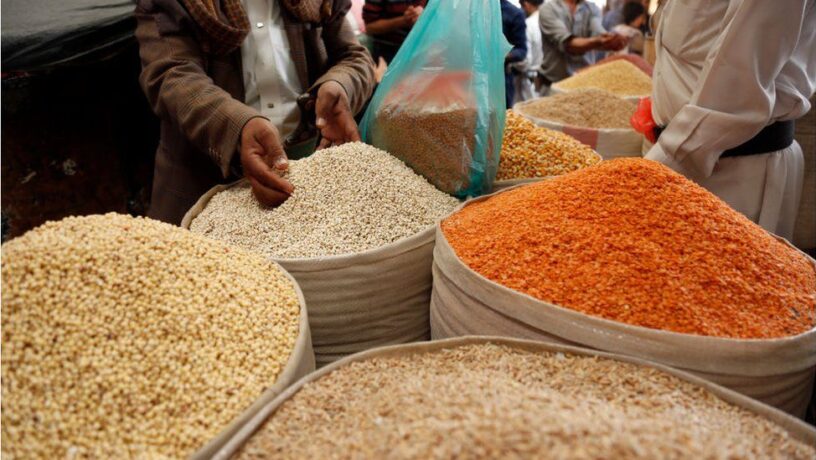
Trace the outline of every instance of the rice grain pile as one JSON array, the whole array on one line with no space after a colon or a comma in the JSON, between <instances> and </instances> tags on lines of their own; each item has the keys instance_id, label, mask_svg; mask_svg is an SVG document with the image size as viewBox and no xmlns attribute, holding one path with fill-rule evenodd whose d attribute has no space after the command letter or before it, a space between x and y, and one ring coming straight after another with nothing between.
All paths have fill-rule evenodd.
<instances>
[{"instance_id":1,"label":"rice grain pile","mask_svg":"<svg viewBox=\"0 0 816 460\"><path fill-rule=\"evenodd\" d=\"M615 61L591 67L555 84L554 87L561 90L571 90L589 88L595 88L608 91L618 96L648 96L652 90L652 79L633 64L625 60L615 60Z\"/></svg>"},{"instance_id":2,"label":"rice grain pile","mask_svg":"<svg viewBox=\"0 0 816 460\"><path fill-rule=\"evenodd\" d=\"M523 117L508 109L497 180L504 180L554 176L563 174L598 163L601 159L592 149L570 136L560 132L537 126Z\"/></svg>"},{"instance_id":3,"label":"rice grain pile","mask_svg":"<svg viewBox=\"0 0 816 460\"><path fill-rule=\"evenodd\" d=\"M458 200L438 190L396 158L383 151L362 143L350 143L319 151L307 158L290 162L288 177L295 189L293 195L279 207L272 209L262 206L255 198L248 184L238 185L216 194L201 213L192 222L190 230L270 257L287 258L306 258L356 253L381 247L424 230L458 206Z\"/></svg>"},{"instance_id":4,"label":"rice grain pile","mask_svg":"<svg viewBox=\"0 0 816 460\"><path fill-rule=\"evenodd\" d=\"M442 228L449 243L462 262L490 280L546 302L616 321L649 328L707 336L761 339L791 336L813 329L816 318L816 274L809 258L772 236L701 187L659 163L643 159L615 159L547 181L512 190L466 207L443 221Z\"/></svg>"},{"instance_id":5,"label":"rice grain pile","mask_svg":"<svg viewBox=\"0 0 816 460\"><path fill-rule=\"evenodd\" d=\"M276 380L290 356L299 331L300 305L294 286L281 269L260 257L236 250L174 226L147 219L111 214L52 221L3 245L2 288L2 458L179 458L188 456L218 434Z\"/></svg>"},{"instance_id":6,"label":"rice grain pile","mask_svg":"<svg viewBox=\"0 0 816 460\"><path fill-rule=\"evenodd\" d=\"M391 357L377 357L349 364L305 385L279 408L233 458L241 460L323 458L395 459L568 458L769 458L812 459L816 451L767 419L727 403L704 389L655 369L607 359L548 352L533 352L487 343Z\"/></svg>"},{"instance_id":7,"label":"rice grain pile","mask_svg":"<svg viewBox=\"0 0 816 460\"><path fill-rule=\"evenodd\" d=\"M590 88L572 91L534 100L518 108L523 113L532 117L571 126L599 129L608 129L612 128L625 129L631 129L630 119L637 108L635 104L603 90Z\"/></svg>"}]
</instances>

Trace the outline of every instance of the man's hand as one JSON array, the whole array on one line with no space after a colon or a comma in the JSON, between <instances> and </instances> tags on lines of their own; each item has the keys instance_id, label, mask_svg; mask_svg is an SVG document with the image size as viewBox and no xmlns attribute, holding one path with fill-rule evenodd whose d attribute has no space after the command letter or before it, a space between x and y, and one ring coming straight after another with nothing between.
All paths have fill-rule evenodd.
<instances>
[{"instance_id":1,"label":"man's hand","mask_svg":"<svg viewBox=\"0 0 816 460\"><path fill-rule=\"evenodd\" d=\"M602 49L612 51L618 51L624 48L628 43L628 39L620 34L612 33L608 33L600 36L601 38L601 45Z\"/></svg>"},{"instance_id":2,"label":"man's hand","mask_svg":"<svg viewBox=\"0 0 816 460\"><path fill-rule=\"evenodd\" d=\"M277 206L284 202L294 191L292 184L280 176L288 167L288 161L279 139L278 131L270 121L264 118L251 118L244 126L241 133L240 158L245 177L249 180L255 197L263 204L267 206Z\"/></svg>"},{"instance_id":3,"label":"man's hand","mask_svg":"<svg viewBox=\"0 0 816 460\"><path fill-rule=\"evenodd\" d=\"M418 20L424 9L422 6L410 6L405 10L404 15L410 26L413 26Z\"/></svg>"},{"instance_id":4,"label":"man's hand","mask_svg":"<svg viewBox=\"0 0 816 460\"><path fill-rule=\"evenodd\" d=\"M350 108L349 100L344 88L338 83L334 81L328 81L319 87L316 104L316 125L322 136L318 150L324 148L349 142L360 141L359 131Z\"/></svg>"}]
</instances>

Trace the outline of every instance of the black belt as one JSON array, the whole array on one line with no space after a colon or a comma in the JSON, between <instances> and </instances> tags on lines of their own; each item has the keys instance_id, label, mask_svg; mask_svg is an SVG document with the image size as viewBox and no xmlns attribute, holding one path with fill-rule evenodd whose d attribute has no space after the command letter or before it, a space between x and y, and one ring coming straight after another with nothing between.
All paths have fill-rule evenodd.
<instances>
[{"instance_id":1,"label":"black belt","mask_svg":"<svg viewBox=\"0 0 816 460\"><path fill-rule=\"evenodd\" d=\"M741 145L725 151L721 157L734 157L756 155L787 149L794 141L795 122L791 120L786 121L778 121L767 126L751 139ZM665 128L663 127L655 127L655 137L657 138Z\"/></svg>"}]
</instances>

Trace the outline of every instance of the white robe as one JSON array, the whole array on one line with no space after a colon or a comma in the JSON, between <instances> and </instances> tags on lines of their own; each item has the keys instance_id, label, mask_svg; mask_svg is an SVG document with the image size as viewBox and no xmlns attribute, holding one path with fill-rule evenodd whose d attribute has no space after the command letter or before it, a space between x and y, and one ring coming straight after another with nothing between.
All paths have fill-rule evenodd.
<instances>
[{"instance_id":1,"label":"white robe","mask_svg":"<svg viewBox=\"0 0 816 460\"><path fill-rule=\"evenodd\" d=\"M802 188L803 162L801 149L796 143L784 150L746 157L720 158L722 152L746 142L766 126L779 120L794 120L804 115L810 108L809 98L816 88L816 0L669 0L662 12L656 36L657 60L654 73L653 114L655 121L667 127L645 157L665 163L703 186L770 232L791 239Z\"/></svg>"}]
</instances>

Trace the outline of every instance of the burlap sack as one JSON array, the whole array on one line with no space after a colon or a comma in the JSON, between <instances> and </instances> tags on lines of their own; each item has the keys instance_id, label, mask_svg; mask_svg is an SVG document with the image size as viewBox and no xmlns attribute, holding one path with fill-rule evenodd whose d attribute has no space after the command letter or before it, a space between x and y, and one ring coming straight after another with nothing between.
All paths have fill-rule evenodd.
<instances>
[{"instance_id":1,"label":"burlap sack","mask_svg":"<svg viewBox=\"0 0 816 460\"><path fill-rule=\"evenodd\" d=\"M432 339L439 339L468 335L495 335L582 346L650 360L686 371L766 403L802 418L811 395L816 365L816 328L797 336L765 340L745 340L699 336L650 329L603 319L544 302L491 281L466 266L457 256L438 224L433 269L433 290L431 302L431 319ZM469 202L462 206L486 199L492 194Z\"/></svg>"},{"instance_id":2,"label":"burlap sack","mask_svg":"<svg viewBox=\"0 0 816 460\"><path fill-rule=\"evenodd\" d=\"M596 356L654 368L706 389L724 401L745 409L768 419L787 431L794 439L811 444L816 443L816 429L780 411L688 373L659 364L640 359L582 348L541 342L493 337L484 337L470 336L422 343L385 347L371 350L346 357L303 378L263 408L234 435L212 458L216 460L228 459L236 453L280 406L295 395L304 386L317 380L335 370L354 362L358 362L375 358L390 357L432 352L448 348L474 344L493 343L533 352L559 352L585 356ZM432 396L431 388L428 395Z\"/></svg>"},{"instance_id":3,"label":"burlap sack","mask_svg":"<svg viewBox=\"0 0 816 460\"><path fill-rule=\"evenodd\" d=\"M296 290L300 306L299 333L293 349L285 367L278 376L277 380L268 387L253 404L231 422L222 432L191 456L194 460L211 458L214 454L263 408L294 383L315 370L315 361L310 334L309 319L303 293L297 283L288 272L287 277L292 280Z\"/></svg>"},{"instance_id":4,"label":"burlap sack","mask_svg":"<svg viewBox=\"0 0 816 460\"><path fill-rule=\"evenodd\" d=\"M429 305L432 279L431 274L432 254L434 242L434 228L430 227L424 231L379 248L355 254L301 259L274 259L297 280L304 294L308 306L312 340L317 366L320 367L348 355L374 347L425 340L429 339ZM182 227L189 228L192 221L206 206L213 195L235 184L214 187L206 193L183 218Z\"/></svg>"},{"instance_id":5,"label":"burlap sack","mask_svg":"<svg viewBox=\"0 0 816 460\"><path fill-rule=\"evenodd\" d=\"M528 119L537 125L567 134L595 150L605 160L621 157L641 157L643 136L630 128L599 129L571 126L535 117L526 113L526 107L536 100L531 100L516 104L513 108L514 112Z\"/></svg>"}]
</instances>

